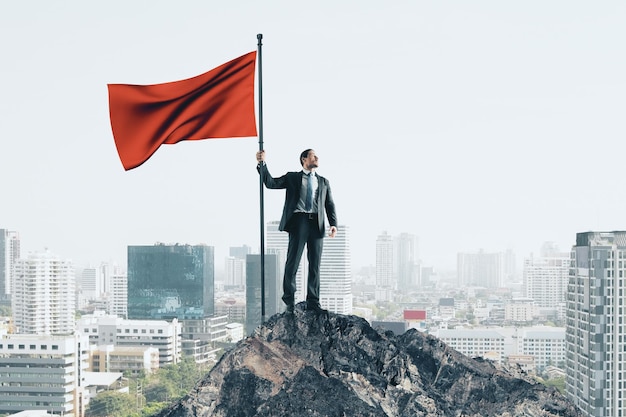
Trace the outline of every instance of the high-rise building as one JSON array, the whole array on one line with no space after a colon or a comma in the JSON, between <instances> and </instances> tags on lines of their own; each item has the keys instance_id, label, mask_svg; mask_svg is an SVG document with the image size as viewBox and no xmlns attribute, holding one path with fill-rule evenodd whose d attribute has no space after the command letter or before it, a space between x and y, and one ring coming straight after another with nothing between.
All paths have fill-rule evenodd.
<instances>
[{"instance_id":1,"label":"high-rise building","mask_svg":"<svg viewBox=\"0 0 626 417\"><path fill-rule=\"evenodd\" d=\"M97 291L97 279L98 269L94 267L86 267L80 272L79 281L81 295L84 300L94 300L101 295Z\"/></svg>"},{"instance_id":2,"label":"high-rise building","mask_svg":"<svg viewBox=\"0 0 626 417\"><path fill-rule=\"evenodd\" d=\"M420 274L417 250L417 236L407 233L402 233L394 238L394 247L395 269L397 277L396 280L398 288L408 288L420 286Z\"/></svg>"},{"instance_id":3,"label":"high-rise building","mask_svg":"<svg viewBox=\"0 0 626 417\"><path fill-rule=\"evenodd\" d=\"M376 270L376 288L389 289L395 290L397 287L394 277L394 244L392 236L385 231L377 237L376 244L376 262L375 266Z\"/></svg>"},{"instance_id":4,"label":"high-rise building","mask_svg":"<svg viewBox=\"0 0 626 417\"><path fill-rule=\"evenodd\" d=\"M110 294L108 300L108 313L126 319L128 316L128 281L126 272L120 268L116 268L110 275Z\"/></svg>"},{"instance_id":5,"label":"high-rise building","mask_svg":"<svg viewBox=\"0 0 626 417\"><path fill-rule=\"evenodd\" d=\"M251 334L262 322L262 306L261 302L262 298L261 267L261 256L258 254L247 254L246 277L246 333ZM282 286L282 278L279 272L279 256L275 254L266 254L264 257L264 265L265 269L264 278L265 317L267 318L284 310L284 304L281 297L283 293Z\"/></svg>"},{"instance_id":6,"label":"high-rise building","mask_svg":"<svg viewBox=\"0 0 626 417\"><path fill-rule=\"evenodd\" d=\"M128 246L128 266L127 270L128 290L128 318L133 319L200 319L214 315L214 248L206 245L167 245L158 243L152 246Z\"/></svg>"},{"instance_id":7,"label":"high-rise building","mask_svg":"<svg viewBox=\"0 0 626 417\"><path fill-rule=\"evenodd\" d=\"M73 334L75 324L75 274L72 262L60 259L46 250L45 252L33 253L26 259L16 261L12 299L13 318L18 333L25 334L54 335Z\"/></svg>"},{"instance_id":8,"label":"high-rise building","mask_svg":"<svg viewBox=\"0 0 626 417\"><path fill-rule=\"evenodd\" d=\"M246 265L246 256L251 253L251 248L246 245L239 247L229 247L229 257L226 258L225 263L225 286L239 288L243 288L245 285L245 279L246 273L245 269Z\"/></svg>"},{"instance_id":9,"label":"high-rise building","mask_svg":"<svg viewBox=\"0 0 626 417\"><path fill-rule=\"evenodd\" d=\"M232 288L243 288L245 285L245 270L246 262L245 258L241 259L233 256L230 256L225 259L225 279L224 286Z\"/></svg>"},{"instance_id":10,"label":"high-rise building","mask_svg":"<svg viewBox=\"0 0 626 417\"><path fill-rule=\"evenodd\" d=\"M0 304L6 304L10 303L10 295L12 291L12 286L15 262L20 258L20 241L18 233L13 231L9 231L5 229L0 229Z\"/></svg>"},{"instance_id":11,"label":"high-rise building","mask_svg":"<svg viewBox=\"0 0 626 417\"><path fill-rule=\"evenodd\" d=\"M505 280L506 272L505 253L485 253L482 249L477 253L457 253L457 272L458 284L461 286L476 286L488 288L498 288L502 286Z\"/></svg>"},{"instance_id":12,"label":"high-rise building","mask_svg":"<svg viewBox=\"0 0 626 417\"><path fill-rule=\"evenodd\" d=\"M245 260L247 255L251 253L251 249L248 245L243 245L239 247L230 247L229 250L229 256Z\"/></svg>"},{"instance_id":13,"label":"high-rise building","mask_svg":"<svg viewBox=\"0 0 626 417\"><path fill-rule=\"evenodd\" d=\"M323 308L338 314L352 314L352 280L351 263L350 230L349 226L343 225L338 225L338 230L334 238L325 237L320 269L320 303Z\"/></svg>"},{"instance_id":14,"label":"high-rise building","mask_svg":"<svg viewBox=\"0 0 626 417\"><path fill-rule=\"evenodd\" d=\"M577 233L576 243L571 252L571 263L567 294L566 325L566 396L587 416L626 416L626 386L623 382L626 376L626 323L624 319L626 311L626 231L602 232L591 232Z\"/></svg>"},{"instance_id":15,"label":"high-rise building","mask_svg":"<svg viewBox=\"0 0 626 417\"><path fill-rule=\"evenodd\" d=\"M568 253L551 252L543 254L537 258L532 255L524 260L523 277L525 296L534 300L536 306L543 308L557 308L565 302L567 290L567 285L569 277L569 270L570 258Z\"/></svg>"},{"instance_id":16,"label":"high-rise building","mask_svg":"<svg viewBox=\"0 0 626 417\"><path fill-rule=\"evenodd\" d=\"M89 345L87 337L79 335L35 335L9 334L0 337L0 414L6 415L28 410L41 410L60 416L71 416L78 417L84 415L85 393L83 385L84 374L88 367Z\"/></svg>"}]
</instances>

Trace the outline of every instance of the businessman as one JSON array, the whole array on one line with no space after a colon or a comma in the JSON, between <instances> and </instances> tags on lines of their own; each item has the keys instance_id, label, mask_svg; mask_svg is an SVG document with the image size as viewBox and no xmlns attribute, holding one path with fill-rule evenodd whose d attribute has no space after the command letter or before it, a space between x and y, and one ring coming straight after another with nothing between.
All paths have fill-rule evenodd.
<instances>
[{"instance_id":1,"label":"businessman","mask_svg":"<svg viewBox=\"0 0 626 417\"><path fill-rule=\"evenodd\" d=\"M270 189L285 189L285 201L282 215L279 226L279 230L288 232L289 236L288 248L283 281L283 294L282 299L286 305L286 311L292 314L294 310L294 301L296 290L296 275L305 245L307 249L308 269L308 281L306 297L307 309L319 313L324 311L321 307L319 300L320 294L320 266L323 247L323 240L326 228L325 216L330 224L329 236L334 237L337 232L337 218L329 181L315 172L318 167L318 158L314 150L308 149L301 153L300 158L302 170L295 172L289 172L282 176L277 178L271 176L265 163L265 151L258 151L256 155L258 170L266 187Z\"/></svg>"}]
</instances>

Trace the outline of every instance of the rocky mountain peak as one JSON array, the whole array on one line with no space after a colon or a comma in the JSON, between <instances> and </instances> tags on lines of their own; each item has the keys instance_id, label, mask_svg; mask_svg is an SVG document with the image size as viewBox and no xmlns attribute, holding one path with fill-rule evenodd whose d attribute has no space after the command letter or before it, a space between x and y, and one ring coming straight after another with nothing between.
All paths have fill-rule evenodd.
<instances>
[{"instance_id":1,"label":"rocky mountain peak","mask_svg":"<svg viewBox=\"0 0 626 417\"><path fill-rule=\"evenodd\" d=\"M392 333L372 328L366 320L355 316L305 311L304 304L299 304L293 314L276 314L255 330L255 334L239 342L235 348L226 353L189 395L160 413L156 417L237 416L392 416L517 417L552 416L573 417L582 415L556 390L536 382L519 371L503 368L485 360L469 358L452 349L435 337L413 330L397 336Z\"/></svg>"}]
</instances>

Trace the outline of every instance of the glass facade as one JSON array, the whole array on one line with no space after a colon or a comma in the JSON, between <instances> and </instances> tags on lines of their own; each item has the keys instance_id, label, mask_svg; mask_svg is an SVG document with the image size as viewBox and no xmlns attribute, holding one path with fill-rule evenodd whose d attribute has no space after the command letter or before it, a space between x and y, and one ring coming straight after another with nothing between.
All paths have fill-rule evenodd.
<instances>
[{"instance_id":1,"label":"glass facade","mask_svg":"<svg viewBox=\"0 0 626 417\"><path fill-rule=\"evenodd\" d=\"M214 314L214 248L206 245L170 245L158 244L151 246L128 246L128 319L135 319L201 319Z\"/></svg>"}]
</instances>

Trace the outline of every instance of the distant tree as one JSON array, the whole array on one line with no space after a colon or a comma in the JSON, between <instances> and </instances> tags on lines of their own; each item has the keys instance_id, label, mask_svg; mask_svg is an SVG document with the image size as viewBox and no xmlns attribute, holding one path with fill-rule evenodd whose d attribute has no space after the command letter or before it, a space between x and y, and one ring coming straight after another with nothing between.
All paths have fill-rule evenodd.
<instances>
[{"instance_id":1,"label":"distant tree","mask_svg":"<svg viewBox=\"0 0 626 417\"><path fill-rule=\"evenodd\" d=\"M141 411L141 417L151 417L153 416L162 410L166 407L167 407L168 403L162 402L154 402L146 405Z\"/></svg>"},{"instance_id":2,"label":"distant tree","mask_svg":"<svg viewBox=\"0 0 626 417\"><path fill-rule=\"evenodd\" d=\"M148 385L144 389L144 394L148 403L161 402L165 402L169 401L178 396L178 393L173 381L165 380L156 381Z\"/></svg>"},{"instance_id":3,"label":"distant tree","mask_svg":"<svg viewBox=\"0 0 626 417\"><path fill-rule=\"evenodd\" d=\"M128 394L115 391L105 391L100 393L94 398L90 400L88 407L85 413L86 417L126 416L132 414L135 410L136 405L134 398Z\"/></svg>"}]
</instances>

